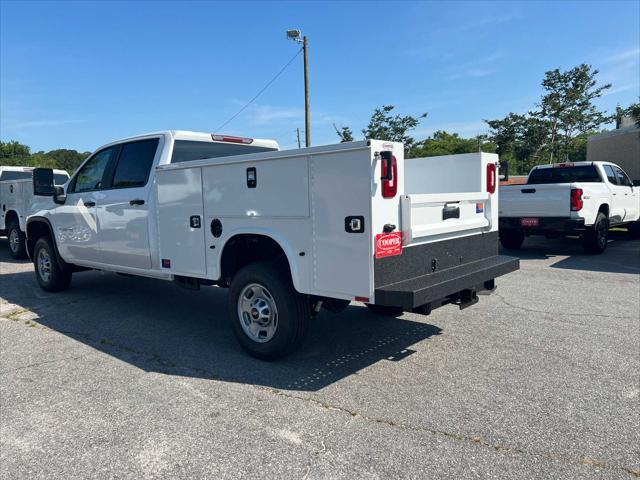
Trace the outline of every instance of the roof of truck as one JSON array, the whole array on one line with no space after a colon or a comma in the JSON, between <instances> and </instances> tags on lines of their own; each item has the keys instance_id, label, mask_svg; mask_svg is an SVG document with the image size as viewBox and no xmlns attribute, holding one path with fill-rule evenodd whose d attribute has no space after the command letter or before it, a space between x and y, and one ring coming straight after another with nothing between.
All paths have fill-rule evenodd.
<instances>
[{"instance_id":1,"label":"roof of truck","mask_svg":"<svg viewBox=\"0 0 640 480\"><path fill-rule=\"evenodd\" d=\"M277 141L269 139L264 139L245 137L240 137L222 134L215 134L203 132L198 132L182 130L165 130L137 135L121 139L111 142L107 145L118 143L151 136L164 135L169 135L175 140L181 140L207 142L229 142L261 147L267 148L280 149Z\"/></svg>"},{"instance_id":2,"label":"roof of truck","mask_svg":"<svg viewBox=\"0 0 640 480\"><path fill-rule=\"evenodd\" d=\"M0 169L4 171L32 171L32 170L37 167L19 166L1 166L0 164ZM55 174L67 174L69 173L64 170L56 169L52 169Z\"/></svg>"}]
</instances>

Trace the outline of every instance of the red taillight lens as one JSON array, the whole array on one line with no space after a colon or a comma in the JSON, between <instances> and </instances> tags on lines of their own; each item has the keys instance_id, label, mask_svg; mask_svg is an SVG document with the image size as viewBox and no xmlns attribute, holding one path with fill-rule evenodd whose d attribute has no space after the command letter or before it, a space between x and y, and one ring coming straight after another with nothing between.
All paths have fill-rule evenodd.
<instances>
[{"instance_id":1,"label":"red taillight lens","mask_svg":"<svg viewBox=\"0 0 640 480\"><path fill-rule=\"evenodd\" d=\"M381 170L382 192L383 198L392 198L396 196L397 192L398 173L397 172L397 158L390 152L381 152Z\"/></svg>"},{"instance_id":2,"label":"red taillight lens","mask_svg":"<svg viewBox=\"0 0 640 480\"><path fill-rule=\"evenodd\" d=\"M491 194L495 193L497 181L497 173L496 164L492 163L487 163L487 169L486 184L487 192Z\"/></svg>"},{"instance_id":3,"label":"red taillight lens","mask_svg":"<svg viewBox=\"0 0 640 480\"><path fill-rule=\"evenodd\" d=\"M580 211L583 207L583 201L582 197L583 193L583 190L579 188L571 189L570 199L571 211Z\"/></svg>"}]
</instances>

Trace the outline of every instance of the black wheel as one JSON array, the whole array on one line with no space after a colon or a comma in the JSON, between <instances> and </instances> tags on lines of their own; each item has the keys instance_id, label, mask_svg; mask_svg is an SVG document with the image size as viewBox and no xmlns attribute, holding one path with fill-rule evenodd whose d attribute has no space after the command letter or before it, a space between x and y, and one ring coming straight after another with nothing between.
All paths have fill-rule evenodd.
<instances>
[{"instance_id":1,"label":"black wheel","mask_svg":"<svg viewBox=\"0 0 640 480\"><path fill-rule=\"evenodd\" d=\"M36 276L38 283L43 290L51 292L56 292L64 290L68 287L71 281L72 275L71 270L61 268L56 253L55 249L50 238L46 237L42 237L36 241L34 249L33 258Z\"/></svg>"},{"instance_id":2,"label":"black wheel","mask_svg":"<svg viewBox=\"0 0 640 480\"><path fill-rule=\"evenodd\" d=\"M601 211L597 216L593 227L589 228L583 235L583 247L587 253L600 254L605 251L607 245L609 230L609 222L606 216Z\"/></svg>"},{"instance_id":3,"label":"black wheel","mask_svg":"<svg viewBox=\"0 0 640 480\"><path fill-rule=\"evenodd\" d=\"M7 231L8 243L10 255L15 259L22 259L26 258L25 235L20 229L18 222L14 220L10 224Z\"/></svg>"},{"instance_id":4,"label":"black wheel","mask_svg":"<svg viewBox=\"0 0 640 480\"><path fill-rule=\"evenodd\" d=\"M307 297L297 292L294 288L287 268L271 262L261 262L248 265L239 271L233 278L231 282L228 299L229 316L234 333L242 346L250 355L263 360L274 360L289 354L302 343L310 320L310 305Z\"/></svg>"},{"instance_id":5,"label":"black wheel","mask_svg":"<svg viewBox=\"0 0 640 480\"><path fill-rule=\"evenodd\" d=\"M376 314L381 316L396 317L400 316L405 312L401 307L387 306L371 304L366 303L366 306L370 311Z\"/></svg>"},{"instance_id":6,"label":"black wheel","mask_svg":"<svg viewBox=\"0 0 640 480\"><path fill-rule=\"evenodd\" d=\"M511 229L506 229L502 230L499 230L499 238L501 243L504 248L511 250L515 250L520 249L524 240L524 234L521 230Z\"/></svg>"},{"instance_id":7,"label":"black wheel","mask_svg":"<svg viewBox=\"0 0 640 480\"><path fill-rule=\"evenodd\" d=\"M631 223L630 223L627 228L628 228L628 232L631 238L634 239L640 239L640 221L636 221Z\"/></svg>"}]
</instances>

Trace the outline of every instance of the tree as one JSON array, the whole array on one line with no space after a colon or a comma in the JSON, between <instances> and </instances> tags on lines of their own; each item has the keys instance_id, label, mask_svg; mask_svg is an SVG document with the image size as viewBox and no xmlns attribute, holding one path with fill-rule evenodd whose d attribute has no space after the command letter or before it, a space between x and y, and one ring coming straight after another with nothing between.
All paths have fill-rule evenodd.
<instances>
[{"instance_id":1,"label":"tree","mask_svg":"<svg viewBox=\"0 0 640 480\"><path fill-rule=\"evenodd\" d=\"M91 152L77 152L76 150L64 149L53 150L48 152L40 151L32 154L30 147L22 144L14 140L7 142L0 142L0 165L21 166L44 167L62 169L72 172L81 164L83 160L89 156Z\"/></svg>"},{"instance_id":2,"label":"tree","mask_svg":"<svg viewBox=\"0 0 640 480\"><path fill-rule=\"evenodd\" d=\"M375 109L368 125L362 132L365 138L400 142L404 144L405 150L409 150L414 146L415 142L414 138L408 133L419 125L421 119L426 118L427 112L417 117L409 115L403 116L397 115L393 116L391 113L395 107L391 105L385 105Z\"/></svg>"},{"instance_id":3,"label":"tree","mask_svg":"<svg viewBox=\"0 0 640 480\"><path fill-rule=\"evenodd\" d=\"M572 139L576 136L595 130L612 119L594 105L593 100L601 96L606 89L610 88L611 84L597 86L596 76L600 72L587 64L582 64L564 72L557 69L546 72L542 84L545 91L538 106L540 110L532 114L537 118L547 121L550 127L550 154L549 161L551 164L556 156L568 156L571 147Z\"/></svg>"},{"instance_id":4,"label":"tree","mask_svg":"<svg viewBox=\"0 0 640 480\"><path fill-rule=\"evenodd\" d=\"M406 153L416 144L415 139L409 135L409 132L417 127L422 119L427 117L427 112L417 117L409 115L403 116L390 114L395 107L390 105L386 105L378 108L375 108L368 125L362 132L366 139L373 139L400 142L404 143ZM334 128L341 142L353 141L354 139L352 131L349 127L343 126L338 129L334 123Z\"/></svg>"},{"instance_id":5,"label":"tree","mask_svg":"<svg viewBox=\"0 0 640 480\"><path fill-rule=\"evenodd\" d=\"M335 130L337 135L340 137L340 142L342 143L355 141L354 140L353 134L351 130L348 126L343 126L338 129L334 122L333 126Z\"/></svg>"},{"instance_id":6,"label":"tree","mask_svg":"<svg viewBox=\"0 0 640 480\"><path fill-rule=\"evenodd\" d=\"M498 147L495 143L487 141L486 136L478 136L474 138L462 138L456 133L449 133L445 131L435 131L432 136L414 146L410 151L407 157L422 157L457 154L468 153L482 151L494 153Z\"/></svg>"}]
</instances>

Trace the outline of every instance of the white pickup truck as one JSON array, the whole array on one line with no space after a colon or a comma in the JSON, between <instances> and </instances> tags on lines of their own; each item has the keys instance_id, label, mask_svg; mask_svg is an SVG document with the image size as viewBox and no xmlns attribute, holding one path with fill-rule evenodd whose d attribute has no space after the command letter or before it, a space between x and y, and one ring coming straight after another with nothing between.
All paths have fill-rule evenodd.
<instances>
[{"instance_id":1,"label":"white pickup truck","mask_svg":"<svg viewBox=\"0 0 640 480\"><path fill-rule=\"evenodd\" d=\"M518 259L498 255L497 155L475 154L404 160L403 144L372 140L279 152L275 141L168 130L106 144L90 156L63 188L53 187L51 171L39 170L34 175L34 191L43 198L27 222L27 246L40 287L51 292L67 289L73 272L89 268L171 280L184 287L198 289L203 284L229 288L228 303L230 324L243 348L260 359L275 359L288 353L301 342L311 317L324 307L337 312L353 301L365 302L375 312L397 315L404 311L428 312L450 302L463 308L478 302L477 292L494 290L495 278L519 268Z\"/></svg>"},{"instance_id":2,"label":"white pickup truck","mask_svg":"<svg viewBox=\"0 0 640 480\"><path fill-rule=\"evenodd\" d=\"M634 186L624 171L616 164L605 162L577 162L535 166L530 172L526 185L501 186L501 198L499 214L501 244L508 249L519 249L527 235L544 235L550 238L561 236L581 236L585 250L591 253L602 253L607 245L609 227L627 225L632 236L637 238L640 233L640 187Z\"/></svg>"},{"instance_id":3,"label":"white pickup truck","mask_svg":"<svg viewBox=\"0 0 640 480\"><path fill-rule=\"evenodd\" d=\"M17 259L26 258L25 241L25 224L33 198L32 177L33 167L9 166L0 166L0 236L7 236L9 251L12 257ZM55 185L62 185L70 178L65 170L53 170Z\"/></svg>"}]
</instances>

